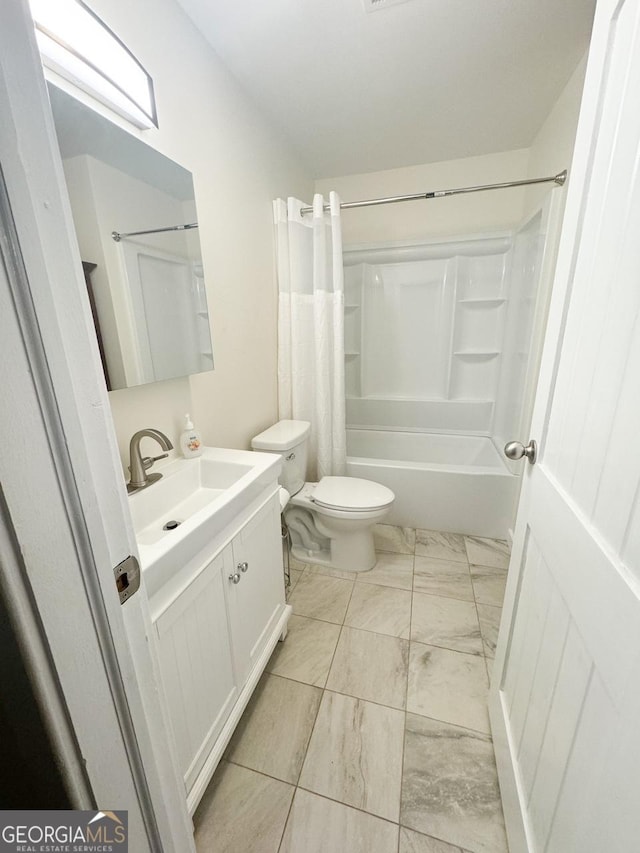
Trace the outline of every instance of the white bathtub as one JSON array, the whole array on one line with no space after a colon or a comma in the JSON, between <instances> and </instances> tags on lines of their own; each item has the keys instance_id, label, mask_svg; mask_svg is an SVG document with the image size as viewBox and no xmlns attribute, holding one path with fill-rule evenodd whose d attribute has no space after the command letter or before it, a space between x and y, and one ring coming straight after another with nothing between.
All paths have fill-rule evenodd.
<instances>
[{"instance_id":1,"label":"white bathtub","mask_svg":"<svg viewBox=\"0 0 640 853\"><path fill-rule=\"evenodd\" d=\"M418 433L360 429L347 429L347 475L377 481L392 489L397 497L386 523L419 528L463 533L504 539L513 524L520 479L508 471L490 438L484 436Z\"/></svg>"}]
</instances>

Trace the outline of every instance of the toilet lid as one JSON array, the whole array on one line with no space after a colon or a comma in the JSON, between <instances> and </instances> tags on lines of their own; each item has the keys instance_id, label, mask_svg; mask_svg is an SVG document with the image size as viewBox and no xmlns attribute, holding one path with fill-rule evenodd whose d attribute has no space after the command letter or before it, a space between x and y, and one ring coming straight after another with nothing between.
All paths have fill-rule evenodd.
<instances>
[{"instance_id":1,"label":"toilet lid","mask_svg":"<svg viewBox=\"0 0 640 853\"><path fill-rule=\"evenodd\" d=\"M382 485L371 481L358 478L326 476L322 478L313 491L311 498L318 505L331 509L337 509L347 511L372 511L387 507L394 501L395 495L390 489Z\"/></svg>"}]
</instances>

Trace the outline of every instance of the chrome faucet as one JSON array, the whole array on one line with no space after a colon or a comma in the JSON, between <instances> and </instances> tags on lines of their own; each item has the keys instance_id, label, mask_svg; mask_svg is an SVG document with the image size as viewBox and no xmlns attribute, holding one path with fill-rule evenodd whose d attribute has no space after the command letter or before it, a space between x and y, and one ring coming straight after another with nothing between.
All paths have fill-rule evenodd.
<instances>
[{"instance_id":1,"label":"chrome faucet","mask_svg":"<svg viewBox=\"0 0 640 853\"><path fill-rule=\"evenodd\" d=\"M130 468L131 476L130 481L127 485L127 490L130 494L145 488L162 477L161 473L146 474L147 470L158 460L168 456L167 452L154 457L142 457L140 449L141 439L146 436L155 439L165 451L173 450L173 445L166 435L158 430L151 428L146 428L135 433L130 442Z\"/></svg>"}]
</instances>

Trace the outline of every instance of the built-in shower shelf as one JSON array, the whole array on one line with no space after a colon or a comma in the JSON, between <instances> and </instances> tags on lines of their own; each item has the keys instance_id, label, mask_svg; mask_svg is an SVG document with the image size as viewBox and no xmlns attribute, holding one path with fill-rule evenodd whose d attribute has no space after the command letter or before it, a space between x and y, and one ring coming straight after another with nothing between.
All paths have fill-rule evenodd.
<instances>
[{"instance_id":1,"label":"built-in shower shelf","mask_svg":"<svg viewBox=\"0 0 640 853\"><path fill-rule=\"evenodd\" d=\"M452 354L456 357L467 358L492 358L500 355L500 351L486 350L471 350L469 351L457 351Z\"/></svg>"},{"instance_id":2,"label":"built-in shower shelf","mask_svg":"<svg viewBox=\"0 0 640 853\"><path fill-rule=\"evenodd\" d=\"M479 297L477 298L464 298L458 299L459 303L475 304L498 305L504 304L507 300L503 297Z\"/></svg>"}]
</instances>

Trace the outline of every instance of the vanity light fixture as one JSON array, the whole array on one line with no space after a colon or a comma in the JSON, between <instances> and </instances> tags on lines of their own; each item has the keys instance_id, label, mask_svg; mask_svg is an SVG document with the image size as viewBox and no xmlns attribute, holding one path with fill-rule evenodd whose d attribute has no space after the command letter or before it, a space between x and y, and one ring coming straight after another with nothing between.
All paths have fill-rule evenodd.
<instances>
[{"instance_id":1,"label":"vanity light fixture","mask_svg":"<svg viewBox=\"0 0 640 853\"><path fill-rule=\"evenodd\" d=\"M152 78L124 44L82 0L29 0L36 29L36 37L44 65L142 129L158 126Z\"/></svg>"}]
</instances>

